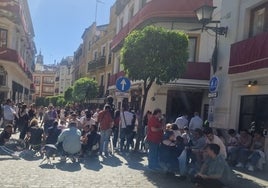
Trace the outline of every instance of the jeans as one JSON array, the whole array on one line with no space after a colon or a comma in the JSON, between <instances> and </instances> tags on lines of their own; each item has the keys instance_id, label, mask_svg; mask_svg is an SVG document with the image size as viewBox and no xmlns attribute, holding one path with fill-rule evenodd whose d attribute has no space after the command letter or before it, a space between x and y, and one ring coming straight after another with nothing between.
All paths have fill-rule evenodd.
<instances>
[{"instance_id":1,"label":"jeans","mask_svg":"<svg viewBox=\"0 0 268 188\"><path fill-rule=\"evenodd\" d=\"M118 139L119 128L118 127L114 127L113 130L113 147L116 148Z\"/></svg>"},{"instance_id":2,"label":"jeans","mask_svg":"<svg viewBox=\"0 0 268 188\"><path fill-rule=\"evenodd\" d=\"M249 160L250 164L254 166L256 166L258 162L261 157L258 151L255 151L250 155Z\"/></svg>"},{"instance_id":3,"label":"jeans","mask_svg":"<svg viewBox=\"0 0 268 188\"><path fill-rule=\"evenodd\" d=\"M112 129L109 129L105 130L101 130L100 133L101 136L100 141L100 151L101 155L103 151L104 153L107 154L108 154L108 145L110 141L110 137L111 135Z\"/></svg>"},{"instance_id":4,"label":"jeans","mask_svg":"<svg viewBox=\"0 0 268 188\"><path fill-rule=\"evenodd\" d=\"M148 164L149 168L159 168L159 144L151 142L152 141L148 141L149 146L148 159Z\"/></svg>"},{"instance_id":5,"label":"jeans","mask_svg":"<svg viewBox=\"0 0 268 188\"><path fill-rule=\"evenodd\" d=\"M187 171L187 151L185 150L183 150L181 154L178 158L179 163L179 167L180 175L186 175Z\"/></svg>"}]
</instances>

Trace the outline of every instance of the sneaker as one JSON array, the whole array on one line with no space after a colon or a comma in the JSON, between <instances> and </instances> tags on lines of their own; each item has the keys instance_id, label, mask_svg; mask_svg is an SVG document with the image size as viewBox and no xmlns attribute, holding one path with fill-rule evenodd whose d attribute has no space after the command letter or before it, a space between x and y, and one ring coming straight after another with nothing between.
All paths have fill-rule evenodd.
<instances>
[{"instance_id":1,"label":"sneaker","mask_svg":"<svg viewBox=\"0 0 268 188\"><path fill-rule=\"evenodd\" d=\"M254 172L252 171L254 171L254 167L251 165L248 166L248 171Z\"/></svg>"},{"instance_id":2,"label":"sneaker","mask_svg":"<svg viewBox=\"0 0 268 188\"><path fill-rule=\"evenodd\" d=\"M235 166L239 168L244 167L244 165L240 162Z\"/></svg>"}]
</instances>

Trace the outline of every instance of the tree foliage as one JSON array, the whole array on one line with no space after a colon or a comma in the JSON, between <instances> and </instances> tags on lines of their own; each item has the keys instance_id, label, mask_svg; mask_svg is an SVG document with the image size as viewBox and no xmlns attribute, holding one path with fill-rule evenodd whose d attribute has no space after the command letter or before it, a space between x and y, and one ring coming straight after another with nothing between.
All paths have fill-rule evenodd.
<instances>
[{"instance_id":1,"label":"tree foliage","mask_svg":"<svg viewBox=\"0 0 268 188\"><path fill-rule=\"evenodd\" d=\"M74 101L81 102L83 101L92 99L96 97L98 93L98 91L97 82L94 80L90 78L86 77L82 78L81 78L74 82L73 93L72 91L72 96L74 100Z\"/></svg>"},{"instance_id":2,"label":"tree foliage","mask_svg":"<svg viewBox=\"0 0 268 188\"><path fill-rule=\"evenodd\" d=\"M140 30L135 30L128 35L125 40L123 46L121 50L121 62L123 65L126 73L131 80L142 80L144 83L144 95L141 112L143 113L146 102L148 92L154 81L158 84L167 83L178 78L180 78L185 71L188 57L188 38L185 33L173 30L167 30L163 28L152 26L148 26Z\"/></svg>"},{"instance_id":3,"label":"tree foliage","mask_svg":"<svg viewBox=\"0 0 268 188\"><path fill-rule=\"evenodd\" d=\"M73 92L73 86L71 86L67 88L64 93L64 98L66 102L72 102L73 100L73 94L72 96Z\"/></svg>"}]
</instances>

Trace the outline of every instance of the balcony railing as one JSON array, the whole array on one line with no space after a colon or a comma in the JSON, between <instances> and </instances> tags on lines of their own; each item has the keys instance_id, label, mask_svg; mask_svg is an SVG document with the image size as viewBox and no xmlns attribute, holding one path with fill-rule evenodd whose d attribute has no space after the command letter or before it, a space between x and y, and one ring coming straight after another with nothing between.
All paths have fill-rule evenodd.
<instances>
[{"instance_id":1,"label":"balcony railing","mask_svg":"<svg viewBox=\"0 0 268 188\"><path fill-rule=\"evenodd\" d=\"M233 74L251 71L264 68L268 68L268 33L266 32L251 38L235 43L231 45L231 49L229 67L229 74Z\"/></svg>"},{"instance_id":2,"label":"balcony railing","mask_svg":"<svg viewBox=\"0 0 268 188\"><path fill-rule=\"evenodd\" d=\"M122 43L124 39L131 31L135 29L141 25L146 25L146 23L153 19L162 20L162 21L167 19L172 20L179 19L177 18L184 19L196 19L196 16L194 10L195 10L205 4L213 5L213 1L211 0L158 0L154 0L149 2L141 9L140 9L138 13L134 15L130 21L124 26L114 38L111 44L112 49L114 49Z\"/></svg>"},{"instance_id":3,"label":"balcony railing","mask_svg":"<svg viewBox=\"0 0 268 188\"><path fill-rule=\"evenodd\" d=\"M181 78L184 79L202 80L209 80L210 78L210 76L211 64L207 62L191 62L187 63L186 71L185 72ZM124 71L122 71L110 76L109 82L109 86L112 86L116 84L116 80L120 77L125 75Z\"/></svg>"},{"instance_id":4,"label":"balcony railing","mask_svg":"<svg viewBox=\"0 0 268 188\"><path fill-rule=\"evenodd\" d=\"M88 64L88 71L92 71L96 69L105 67L106 57L104 56L99 57L97 60L90 61Z\"/></svg>"},{"instance_id":5,"label":"balcony railing","mask_svg":"<svg viewBox=\"0 0 268 188\"><path fill-rule=\"evenodd\" d=\"M12 49L0 47L0 60L3 60L15 63L16 64L20 67L27 77L32 80L32 74L28 68L28 65L24 62L23 58L19 55L17 51Z\"/></svg>"}]
</instances>

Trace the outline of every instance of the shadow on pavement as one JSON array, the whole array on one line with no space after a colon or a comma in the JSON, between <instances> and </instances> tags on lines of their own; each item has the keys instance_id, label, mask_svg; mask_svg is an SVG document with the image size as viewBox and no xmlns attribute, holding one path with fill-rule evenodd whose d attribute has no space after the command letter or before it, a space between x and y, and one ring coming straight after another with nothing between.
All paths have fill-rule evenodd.
<instances>
[{"instance_id":1,"label":"shadow on pavement","mask_svg":"<svg viewBox=\"0 0 268 188\"><path fill-rule=\"evenodd\" d=\"M144 156L145 158L147 154L145 153L135 152L131 152L128 154L126 154L120 155L127 161L126 166L127 164L129 168L136 170L140 170L144 171L146 168L142 162L144 161Z\"/></svg>"},{"instance_id":2,"label":"shadow on pavement","mask_svg":"<svg viewBox=\"0 0 268 188\"><path fill-rule=\"evenodd\" d=\"M104 165L114 167L121 166L123 162L117 157L114 155L110 155L106 157L105 156L101 157L104 159L100 162Z\"/></svg>"},{"instance_id":3,"label":"shadow on pavement","mask_svg":"<svg viewBox=\"0 0 268 188\"><path fill-rule=\"evenodd\" d=\"M84 168L89 169L87 170L100 171L103 167L103 166L100 162L97 156L96 157L92 157L82 160L81 163L82 164L84 165Z\"/></svg>"},{"instance_id":4,"label":"shadow on pavement","mask_svg":"<svg viewBox=\"0 0 268 188\"><path fill-rule=\"evenodd\" d=\"M67 162L62 162L56 163L54 164L56 168L60 170L65 171L71 172L80 171L81 169L80 163L76 162L72 163L74 162L65 161Z\"/></svg>"}]
</instances>

